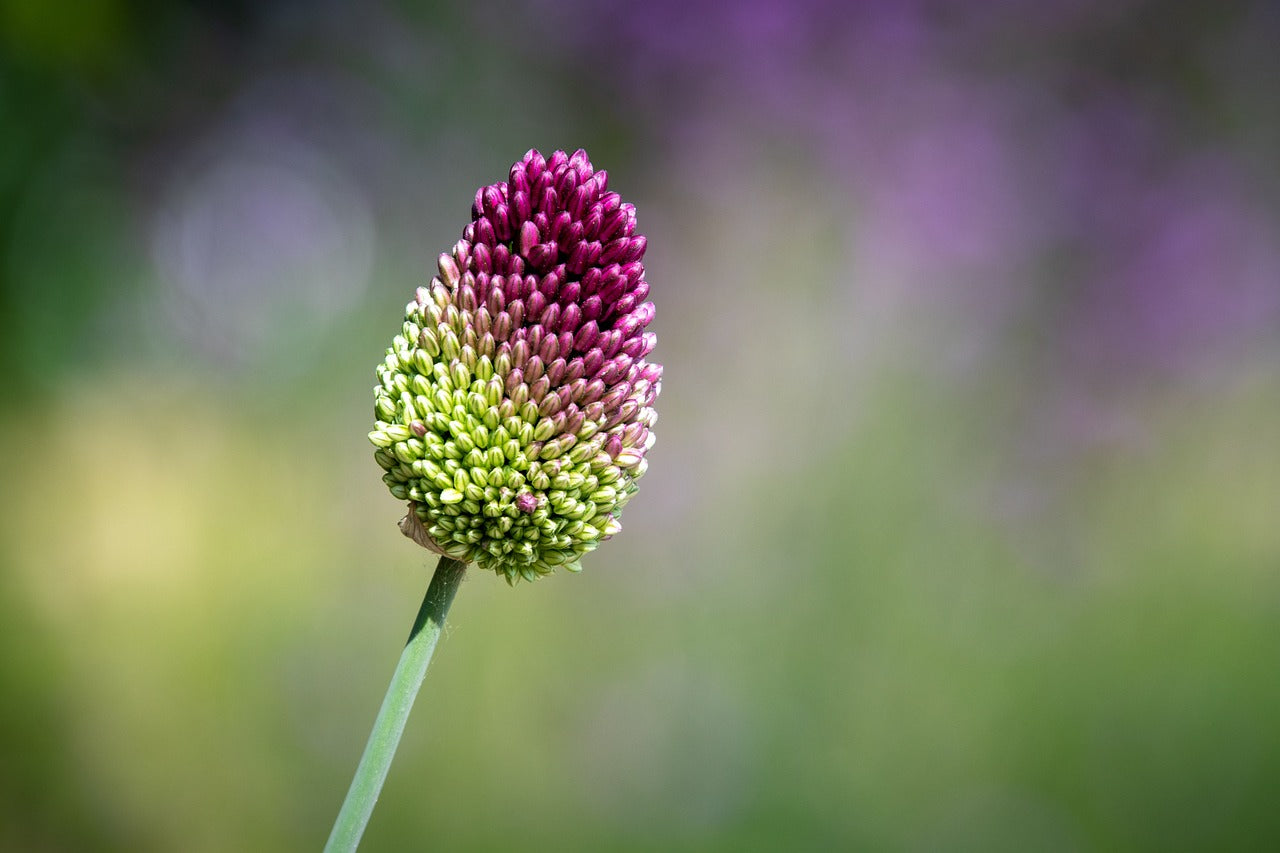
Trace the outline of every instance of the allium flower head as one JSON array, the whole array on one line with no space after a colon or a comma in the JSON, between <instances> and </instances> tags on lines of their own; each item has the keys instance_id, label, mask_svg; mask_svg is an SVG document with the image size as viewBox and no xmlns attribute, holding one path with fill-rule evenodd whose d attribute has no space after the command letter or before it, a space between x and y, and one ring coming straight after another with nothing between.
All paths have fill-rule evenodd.
<instances>
[{"instance_id":1,"label":"allium flower head","mask_svg":"<svg viewBox=\"0 0 1280 853\"><path fill-rule=\"evenodd\" d=\"M510 169L508 180L479 189L462 240L439 258L439 274L408 303L404 325L376 371L374 452L392 494L411 503L401 529L422 545L447 556L502 573L509 581L535 578L561 566L578 571L580 557L620 530L619 515L646 469L662 367L646 360L657 338L645 329L655 315L642 262L647 240L636 232L635 208L607 189L607 172L594 170L585 152L554 152L549 159L532 149Z\"/></svg>"}]
</instances>

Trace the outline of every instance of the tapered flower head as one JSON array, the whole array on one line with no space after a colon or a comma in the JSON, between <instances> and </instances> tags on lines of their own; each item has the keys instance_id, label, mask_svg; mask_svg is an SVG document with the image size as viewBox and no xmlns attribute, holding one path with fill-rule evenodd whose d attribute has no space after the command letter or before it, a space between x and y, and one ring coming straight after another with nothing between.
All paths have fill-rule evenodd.
<instances>
[{"instance_id":1,"label":"tapered flower head","mask_svg":"<svg viewBox=\"0 0 1280 853\"><path fill-rule=\"evenodd\" d=\"M647 240L636 232L635 208L607 189L607 172L594 170L585 152L554 152L548 159L533 149L512 166L507 180L479 189L461 240L439 259L439 273L407 306L404 326L376 371L374 452L392 494L411 503L401 529L428 549L502 573L508 580L533 579L561 566L578 571L580 558L620 529L619 516L646 469L662 367L646 360L657 340L646 328L655 315L642 262Z\"/></svg>"}]
</instances>

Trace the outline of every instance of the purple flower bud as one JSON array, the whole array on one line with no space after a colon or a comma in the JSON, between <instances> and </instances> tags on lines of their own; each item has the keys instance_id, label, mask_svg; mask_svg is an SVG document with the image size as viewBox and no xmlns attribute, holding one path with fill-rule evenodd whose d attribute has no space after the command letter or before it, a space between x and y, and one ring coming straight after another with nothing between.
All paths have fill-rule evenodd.
<instances>
[{"instance_id":1,"label":"purple flower bud","mask_svg":"<svg viewBox=\"0 0 1280 853\"><path fill-rule=\"evenodd\" d=\"M629 356L624 353L620 353L606 363L606 367L612 366L615 371L615 382L620 382L630 374L634 360Z\"/></svg>"},{"instance_id":2,"label":"purple flower bud","mask_svg":"<svg viewBox=\"0 0 1280 853\"><path fill-rule=\"evenodd\" d=\"M555 392L560 401L560 408L562 411L572 404L575 389L573 385L561 385L557 391Z\"/></svg>"},{"instance_id":3,"label":"purple flower bud","mask_svg":"<svg viewBox=\"0 0 1280 853\"><path fill-rule=\"evenodd\" d=\"M505 243L498 243L498 245L493 247L493 272L498 273L506 273L508 266L511 266L511 252ZM511 240L511 232L508 227L507 236L502 238L502 240ZM508 222L504 218L502 222Z\"/></svg>"},{"instance_id":4,"label":"purple flower bud","mask_svg":"<svg viewBox=\"0 0 1280 853\"><path fill-rule=\"evenodd\" d=\"M606 358L611 358L617 353L622 339L620 333L616 328L603 334L600 344L600 349Z\"/></svg>"},{"instance_id":5,"label":"purple flower bud","mask_svg":"<svg viewBox=\"0 0 1280 853\"><path fill-rule=\"evenodd\" d=\"M561 211L555 214L546 233L549 239L553 241L558 241L561 234L566 232L569 227L572 223L572 218L567 211Z\"/></svg>"},{"instance_id":6,"label":"purple flower bud","mask_svg":"<svg viewBox=\"0 0 1280 853\"><path fill-rule=\"evenodd\" d=\"M645 340L645 335L639 335L629 339L621 346L621 352L633 358L639 358L648 353L644 350Z\"/></svg>"},{"instance_id":7,"label":"purple flower bud","mask_svg":"<svg viewBox=\"0 0 1280 853\"><path fill-rule=\"evenodd\" d=\"M581 282L577 281L569 281L559 288L558 299L564 305L574 304L580 301L581 291Z\"/></svg>"},{"instance_id":8,"label":"purple flower bud","mask_svg":"<svg viewBox=\"0 0 1280 853\"><path fill-rule=\"evenodd\" d=\"M583 394L582 403L588 407L588 417L595 420L601 416L592 414L591 406L598 406L602 409L602 405L598 402L605 392L606 388L606 384L600 378L594 378L587 385Z\"/></svg>"},{"instance_id":9,"label":"purple flower bud","mask_svg":"<svg viewBox=\"0 0 1280 853\"><path fill-rule=\"evenodd\" d=\"M539 208L543 212L550 216L556 215L559 208L559 196L554 186L547 185L541 194Z\"/></svg>"},{"instance_id":10,"label":"purple flower bud","mask_svg":"<svg viewBox=\"0 0 1280 853\"><path fill-rule=\"evenodd\" d=\"M574 339L574 334L566 331L560 333L556 336L558 343L559 354L567 359L571 356Z\"/></svg>"},{"instance_id":11,"label":"purple flower bud","mask_svg":"<svg viewBox=\"0 0 1280 853\"><path fill-rule=\"evenodd\" d=\"M495 316L502 313L506 306L506 298L503 287L504 283L500 276L494 278L486 300L486 306L491 314ZM484 287L480 287L482 293L485 289Z\"/></svg>"},{"instance_id":12,"label":"purple flower bud","mask_svg":"<svg viewBox=\"0 0 1280 853\"><path fill-rule=\"evenodd\" d=\"M640 406L639 402L633 399L626 399L622 404L617 414L609 419L616 423L627 423L634 419L639 410Z\"/></svg>"},{"instance_id":13,"label":"purple flower bud","mask_svg":"<svg viewBox=\"0 0 1280 853\"><path fill-rule=\"evenodd\" d=\"M629 314L637 303L634 293L627 293L618 300L612 307L615 315L620 317Z\"/></svg>"},{"instance_id":14,"label":"purple flower bud","mask_svg":"<svg viewBox=\"0 0 1280 853\"><path fill-rule=\"evenodd\" d=\"M627 398L631 391L631 386L624 381L619 384L612 386L610 391L603 397L601 401L606 410L617 410Z\"/></svg>"},{"instance_id":15,"label":"purple flower bud","mask_svg":"<svg viewBox=\"0 0 1280 853\"><path fill-rule=\"evenodd\" d=\"M544 376L544 361L539 355L533 355L528 360L526 364L525 374L527 382L535 382Z\"/></svg>"},{"instance_id":16,"label":"purple flower bud","mask_svg":"<svg viewBox=\"0 0 1280 853\"><path fill-rule=\"evenodd\" d=\"M626 212L619 210L615 210L602 218L602 223L599 230L598 238L602 241L609 241L618 235L627 219Z\"/></svg>"},{"instance_id":17,"label":"purple flower bud","mask_svg":"<svg viewBox=\"0 0 1280 853\"><path fill-rule=\"evenodd\" d=\"M600 293L600 298L605 305L612 306L627 291L628 281L626 276L622 274L620 266L616 272L606 278L604 285Z\"/></svg>"},{"instance_id":18,"label":"purple flower bud","mask_svg":"<svg viewBox=\"0 0 1280 853\"><path fill-rule=\"evenodd\" d=\"M632 312L633 316L637 317L641 327L645 327L652 322L656 315L656 309L653 303L645 301Z\"/></svg>"},{"instance_id":19,"label":"purple flower bud","mask_svg":"<svg viewBox=\"0 0 1280 853\"><path fill-rule=\"evenodd\" d=\"M531 148L523 156L520 162L526 165L526 174L533 175L546 171L547 167L547 161L539 151Z\"/></svg>"},{"instance_id":20,"label":"purple flower bud","mask_svg":"<svg viewBox=\"0 0 1280 853\"><path fill-rule=\"evenodd\" d=\"M547 335L541 338L538 353L544 363L548 363L554 361L559 354L559 347L557 338L555 336Z\"/></svg>"},{"instance_id":21,"label":"purple flower bud","mask_svg":"<svg viewBox=\"0 0 1280 853\"><path fill-rule=\"evenodd\" d=\"M524 373L518 368L513 368L506 378L505 387L507 395L510 396L514 391L516 387L524 383Z\"/></svg>"},{"instance_id":22,"label":"purple flower bud","mask_svg":"<svg viewBox=\"0 0 1280 853\"><path fill-rule=\"evenodd\" d=\"M512 329L518 329L525 320L525 300L515 300L507 301L507 315L511 322Z\"/></svg>"},{"instance_id":23,"label":"purple flower bud","mask_svg":"<svg viewBox=\"0 0 1280 853\"><path fill-rule=\"evenodd\" d=\"M526 302L525 308L529 317L536 319L540 317L547 304L546 296L539 290L531 294Z\"/></svg>"},{"instance_id":24,"label":"purple flower bud","mask_svg":"<svg viewBox=\"0 0 1280 853\"><path fill-rule=\"evenodd\" d=\"M586 354L583 359L583 371L585 376L594 378L600 370L604 362L604 356L602 352L599 348L591 348ZM593 334L598 335L593 328Z\"/></svg>"},{"instance_id":25,"label":"purple flower bud","mask_svg":"<svg viewBox=\"0 0 1280 853\"><path fill-rule=\"evenodd\" d=\"M471 261L472 267L475 272L492 273L492 264L490 251L487 245L483 244L479 244L473 248ZM480 220L480 222L487 222L487 220Z\"/></svg>"},{"instance_id":26,"label":"purple flower bud","mask_svg":"<svg viewBox=\"0 0 1280 853\"><path fill-rule=\"evenodd\" d=\"M543 207L543 203L546 191L551 187L553 180L549 172L539 171L535 177L531 179L530 200L535 212L535 217L540 215L545 216L547 208Z\"/></svg>"},{"instance_id":27,"label":"purple flower bud","mask_svg":"<svg viewBox=\"0 0 1280 853\"><path fill-rule=\"evenodd\" d=\"M556 180L555 187L558 197L567 201L578 187L579 177L578 173L574 170L570 169L563 169Z\"/></svg>"},{"instance_id":28,"label":"purple flower bud","mask_svg":"<svg viewBox=\"0 0 1280 853\"><path fill-rule=\"evenodd\" d=\"M591 295L581 302L584 320L594 321L601 316L603 304L601 298L597 295Z\"/></svg>"},{"instance_id":29,"label":"purple flower bud","mask_svg":"<svg viewBox=\"0 0 1280 853\"><path fill-rule=\"evenodd\" d=\"M513 220L511 224L514 227L518 227L523 223L529 220L533 210L527 189L522 189L514 192L512 198L510 209Z\"/></svg>"},{"instance_id":30,"label":"purple flower bud","mask_svg":"<svg viewBox=\"0 0 1280 853\"><path fill-rule=\"evenodd\" d=\"M504 194L500 185L491 185L482 189L480 193L484 215L491 216L498 206L504 203Z\"/></svg>"},{"instance_id":31,"label":"purple flower bud","mask_svg":"<svg viewBox=\"0 0 1280 853\"><path fill-rule=\"evenodd\" d=\"M642 433L646 430L643 424L636 422L631 422L625 427L621 435L623 445L627 447L634 446L641 438Z\"/></svg>"},{"instance_id":32,"label":"purple flower bud","mask_svg":"<svg viewBox=\"0 0 1280 853\"><path fill-rule=\"evenodd\" d=\"M548 330L559 328L561 309L560 304L553 302L544 309L540 318L540 323Z\"/></svg>"},{"instance_id":33,"label":"purple flower bud","mask_svg":"<svg viewBox=\"0 0 1280 853\"><path fill-rule=\"evenodd\" d=\"M562 406L562 402L558 394L553 393L549 393L544 396L539 404L539 411L542 416L551 416L559 412Z\"/></svg>"},{"instance_id":34,"label":"purple flower bud","mask_svg":"<svg viewBox=\"0 0 1280 853\"><path fill-rule=\"evenodd\" d=\"M525 167L526 163L523 159L513 164L508 173L508 188L511 193L520 192L528 192L530 186L527 173Z\"/></svg>"},{"instance_id":35,"label":"purple flower bud","mask_svg":"<svg viewBox=\"0 0 1280 853\"><path fill-rule=\"evenodd\" d=\"M581 222L575 221L562 230L557 238L561 251L572 256L575 249L583 240L583 236L585 229ZM580 275L585 269L573 270L576 275Z\"/></svg>"},{"instance_id":36,"label":"purple flower bud","mask_svg":"<svg viewBox=\"0 0 1280 853\"><path fill-rule=\"evenodd\" d=\"M446 285L452 287L456 286L460 276L460 271L457 263L454 258L447 254L442 253L439 257L438 262L438 266L441 279Z\"/></svg>"},{"instance_id":37,"label":"purple flower bud","mask_svg":"<svg viewBox=\"0 0 1280 853\"><path fill-rule=\"evenodd\" d=\"M553 272L543 276L537 283L537 291L543 295L549 301L554 301L558 298L558 294L561 278Z\"/></svg>"},{"instance_id":38,"label":"purple flower bud","mask_svg":"<svg viewBox=\"0 0 1280 853\"><path fill-rule=\"evenodd\" d=\"M513 366L517 368L523 368L527 363L529 356L529 348L526 340L520 339L513 345L511 357Z\"/></svg>"},{"instance_id":39,"label":"purple flower bud","mask_svg":"<svg viewBox=\"0 0 1280 853\"><path fill-rule=\"evenodd\" d=\"M597 206L592 208L590 212L586 217L584 221L584 235L585 239L594 241L598 239L601 228L603 224L604 218Z\"/></svg>"},{"instance_id":40,"label":"purple flower bud","mask_svg":"<svg viewBox=\"0 0 1280 853\"><path fill-rule=\"evenodd\" d=\"M547 394L550 388L550 381L544 374L530 385L530 399L537 403L541 403Z\"/></svg>"},{"instance_id":41,"label":"purple flower bud","mask_svg":"<svg viewBox=\"0 0 1280 853\"><path fill-rule=\"evenodd\" d=\"M569 302L563 310L559 327L562 332L576 332L581 324L582 312L580 307L575 302Z\"/></svg>"},{"instance_id":42,"label":"purple flower bud","mask_svg":"<svg viewBox=\"0 0 1280 853\"><path fill-rule=\"evenodd\" d=\"M537 226L532 221L525 221L521 226L519 252L533 263L530 253L533 248L538 245L539 235Z\"/></svg>"},{"instance_id":43,"label":"purple flower bud","mask_svg":"<svg viewBox=\"0 0 1280 853\"><path fill-rule=\"evenodd\" d=\"M493 335L496 340L505 341L509 338L512 327L512 320L510 314L503 312L496 315L493 326Z\"/></svg>"},{"instance_id":44,"label":"purple flower bud","mask_svg":"<svg viewBox=\"0 0 1280 853\"><path fill-rule=\"evenodd\" d=\"M497 238L490 220L486 218L481 218L474 222L476 248L485 248L493 246L497 244ZM492 270L485 268L480 268L487 272Z\"/></svg>"},{"instance_id":45,"label":"purple flower bud","mask_svg":"<svg viewBox=\"0 0 1280 853\"><path fill-rule=\"evenodd\" d=\"M644 271L643 264L639 261L632 261L621 266L621 272L628 282L628 289L634 288L643 277Z\"/></svg>"},{"instance_id":46,"label":"purple flower bud","mask_svg":"<svg viewBox=\"0 0 1280 853\"><path fill-rule=\"evenodd\" d=\"M589 183L578 186L569 198L567 208L570 215L576 219L584 219L594 194L595 186Z\"/></svg>"},{"instance_id":47,"label":"purple flower bud","mask_svg":"<svg viewBox=\"0 0 1280 853\"><path fill-rule=\"evenodd\" d=\"M546 370L546 374L553 387L557 387L561 385L566 369L566 361L562 358L557 358L548 365Z\"/></svg>"},{"instance_id":48,"label":"purple flower bud","mask_svg":"<svg viewBox=\"0 0 1280 853\"><path fill-rule=\"evenodd\" d=\"M455 300L458 307L467 312L475 312L477 307L476 292L474 287L470 285L463 285L459 290Z\"/></svg>"}]
</instances>

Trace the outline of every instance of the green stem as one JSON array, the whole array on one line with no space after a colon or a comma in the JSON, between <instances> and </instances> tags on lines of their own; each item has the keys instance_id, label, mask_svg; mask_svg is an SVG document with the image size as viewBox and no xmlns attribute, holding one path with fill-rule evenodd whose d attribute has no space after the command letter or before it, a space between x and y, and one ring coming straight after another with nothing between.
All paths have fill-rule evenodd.
<instances>
[{"instance_id":1,"label":"green stem","mask_svg":"<svg viewBox=\"0 0 1280 853\"><path fill-rule=\"evenodd\" d=\"M441 557L427 591L375 722L350 788L325 848L326 853L356 850L377 800L415 698L424 677L449 609L465 572L466 564L447 557Z\"/></svg>"}]
</instances>

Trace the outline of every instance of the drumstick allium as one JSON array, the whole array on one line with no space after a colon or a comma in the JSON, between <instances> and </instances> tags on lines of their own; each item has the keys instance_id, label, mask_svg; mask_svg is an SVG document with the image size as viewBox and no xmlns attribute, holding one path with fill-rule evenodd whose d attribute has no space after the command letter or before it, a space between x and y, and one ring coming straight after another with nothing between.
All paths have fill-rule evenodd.
<instances>
[{"instance_id":1,"label":"drumstick allium","mask_svg":"<svg viewBox=\"0 0 1280 853\"><path fill-rule=\"evenodd\" d=\"M547 159L533 149L511 168L508 179L478 190L462 240L439 258L439 274L407 306L405 321L379 368L375 402L376 429L369 434L390 492L411 505L403 527L418 543L449 557L498 572L511 582L543 576L559 566L578 571L580 558L620 529L619 515L646 469L662 367L646 360L657 338L645 329L655 315L642 262L647 240L636 232L635 208L609 189L607 172L594 170L585 152L555 152Z\"/></svg>"},{"instance_id":2,"label":"drumstick allium","mask_svg":"<svg viewBox=\"0 0 1280 853\"><path fill-rule=\"evenodd\" d=\"M620 529L620 514L646 470L662 367L646 360L657 340L646 328L655 315L642 263L647 240L636 232L635 208L609 190L607 173L594 170L584 150L547 157L532 149L510 169L508 179L479 189L461 240L438 260L439 274L408 303L403 325L376 371L375 428L369 435L390 492L410 506L400 528L408 537L441 556L325 850L355 851L370 817L456 591L470 562L500 574L510 583L538 578L561 566L577 572L580 559Z\"/></svg>"}]
</instances>

